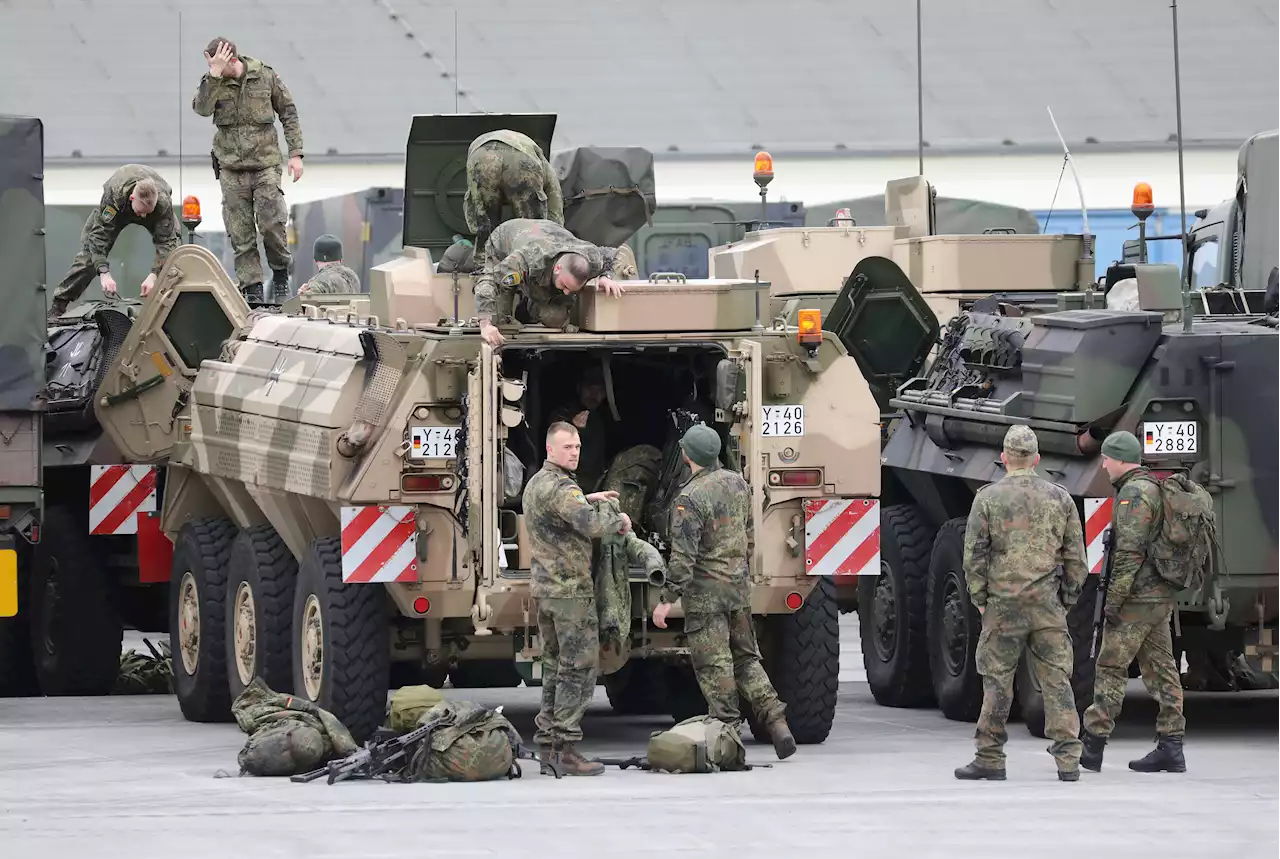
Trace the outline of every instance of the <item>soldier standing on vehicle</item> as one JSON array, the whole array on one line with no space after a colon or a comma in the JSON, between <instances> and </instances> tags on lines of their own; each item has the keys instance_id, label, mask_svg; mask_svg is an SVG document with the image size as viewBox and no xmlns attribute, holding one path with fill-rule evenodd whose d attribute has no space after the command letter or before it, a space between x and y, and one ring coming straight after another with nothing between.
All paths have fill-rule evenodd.
<instances>
[{"instance_id":1,"label":"soldier standing on vehicle","mask_svg":"<svg viewBox=\"0 0 1280 859\"><path fill-rule=\"evenodd\" d=\"M358 275L343 263L343 245L337 237L330 234L324 234L316 239L313 245L313 258L317 268L317 274L308 281L299 287L298 294L357 294L362 291Z\"/></svg>"},{"instance_id":2,"label":"soldier standing on vehicle","mask_svg":"<svg viewBox=\"0 0 1280 859\"><path fill-rule=\"evenodd\" d=\"M547 327L563 328L567 323L577 295L591 278L598 277L597 288L616 298L625 290L610 277L617 249L597 246L579 239L562 226L548 220L512 219L495 228L485 248L486 260L483 271L476 276L474 291L481 336L492 347L506 342L496 325L512 318L516 293L524 294L531 316Z\"/></svg>"},{"instance_id":3,"label":"soldier standing on vehicle","mask_svg":"<svg viewBox=\"0 0 1280 859\"><path fill-rule=\"evenodd\" d=\"M1163 505L1158 482L1141 463L1141 446L1135 435L1121 430L1108 436L1101 447L1102 463L1116 489L1111 526L1112 537L1110 579L1105 596L1105 623L1096 666L1093 704L1084 712L1082 738L1085 749L1080 765L1094 772L1101 770L1104 747L1121 712L1130 664L1136 657L1146 689L1158 703L1156 748L1141 759L1129 762L1129 769L1142 772L1185 772L1183 690L1173 651L1170 625L1176 599L1176 587L1165 580L1147 559L1150 546L1160 527Z\"/></svg>"},{"instance_id":4,"label":"soldier standing on vehicle","mask_svg":"<svg viewBox=\"0 0 1280 859\"><path fill-rule=\"evenodd\" d=\"M528 481L523 493L523 509L530 540L532 576L530 594L537 602L538 632L542 642L542 694L534 738L543 763L554 763L570 775L599 775L604 765L584 759L574 745L582 739L580 723L594 693L599 654L597 605L591 567L593 539L629 531L632 525L626 514L593 507L595 501L616 497L616 493L583 494L573 477L580 455L580 441L575 427L558 421L548 429L546 440L547 459L541 470Z\"/></svg>"},{"instance_id":5,"label":"soldier standing on vehicle","mask_svg":"<svg viewBox=\"0 0 1280 859\"><path fill-rule=\"evenodd\" d=\"M770 733L777 756L782 760L796 752L796 743L785 718L785 709L763 667L754 632L750 603L749 559L754 545L751 491L741 474L719 467L718 458L721 448L720 436L707 425L695 424L681 438L682 454L692 473L672 507L670 534L671 545L666 582L652 616L655 626L665 629L667 616L676 600L682 602L692 664L710 716L737 728L741 723L740 697L745 698L752 711Z\"/></svg>"},{"instance_id":6,"label":"soldier standing on vehicle","mask_svg":"<svg viewBox=\"0 0 1280 859\"><path fill-rule=\"evenodd\" d=\"M292 265L286 237L287 212L281 184L281 154L274 120L279 116L288 150L288 171L296 183L303 175L303 139L298 116L291 94L273 69L255 58L239 55L234 44L220 37L210 42L204 54L210 71L202 77L192 107L199 116L212 117L216 129L212 153L215 175L220 181L226 230L232 244L239 287L250 302L263 302L263 276L256 235L260 230L268 262L273 272L273 299L278 302L288 299L288 280Z\"/></svg>"},{"instance_id":7,"label":"soldier standing on vehicle","mask_svg":"<svg viewBox=\"0 0 1280 859\"><path fill-rule=\"evenodd\" d=\"M1038 441L1031 428L1016 424L1005 433L1001 458L1007 473L997 482L980 488L972 503L965 534L964 569L971 602L981 614L983 626L976 652L976 666L983 679L983 702L975 734L976 760L954 771L959 780L1005 780L1006 724L1011 705L1015 673L1024 650L1043 693L1046 731L1061 781L1078 781L1081 747L1071 678L1074 659L1066 611L1075 604L1088 574L1081 525L1074 501L1065 490L1035 474L1034 467L1039 461Z\"/></svg>"},{"instance_id":8,"label":"soldier standing on vehicle","mask_svg":"<svg viewBox=\"0 0 1280 859\"><path fill-rule=\"evenodd\" d=\"M70 304L79 298L95 276L100 277L103 292L110 297L117 296L117 285L111 274L107 257L122 230L130 224L141 224L151 234L156 253L151 271L141 285L141 296L147 296L153 288L165 258L181 244L178 223L172 204L172 189L155 170L145 165L127 164L116 170L104 184L100 204L88 218L82 230L82 249L77 255L62 282L55 291L48 319L54 319L62 315Z\"/></svg>"},{"instance_id":9,"label":"soldier standing on vehicle","mask_svg":"<svg viewBox=\"0 0 1280 859\"><path fill-rule=\"evenodd\" d=\"M503 129L478 136L470 145L466 165L467 188L463 204L467 226L475 234L476 268L483 268L485 248L492 231L502 222L501 216L504 203L512 208L514 218L548 220L560 225L564 223L562 190L554 169L537 143L524 133Z\"/></svg>"}]
</instances>

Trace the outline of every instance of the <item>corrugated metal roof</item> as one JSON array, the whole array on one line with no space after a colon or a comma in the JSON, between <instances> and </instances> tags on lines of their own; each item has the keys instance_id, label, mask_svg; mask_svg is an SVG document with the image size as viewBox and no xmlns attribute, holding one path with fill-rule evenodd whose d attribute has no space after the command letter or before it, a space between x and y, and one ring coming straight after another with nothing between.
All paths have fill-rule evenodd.
<instances>
[{"instance_id":1,"label":"corrugated metal roof","mask_svg":"<svg viewBox=\"0 0 1280 859\"><path fill-rule=\"evenodd\" d=\"M298 102L308 155L401 155L411 114L460 111L559 112L555 149L584 145L642 145L656 153L729 153L764 147L774 152L913 151L916 145L916 4L862 0L630 0L538 0L472 0L457 5L457 55L453 7L420 0L0 0L0 112L33 114L45 120L47 156L146 160L178 153L180 119L185 155L207 152L213 129L189 108L204 62L200 52L211 37L223 34L278 71ZM1175 130L1171 21L1168 0L924 0L924 136L931 152L983 147L1025 150L1058 146L1045 106L1049 104L1072 147L1167 144ZM1179 6L1184 131L1187 141L1237 145L1255 132L1276 127L1280 90L1276 0L1185 0Z\"/></svg>"}]
</instances>

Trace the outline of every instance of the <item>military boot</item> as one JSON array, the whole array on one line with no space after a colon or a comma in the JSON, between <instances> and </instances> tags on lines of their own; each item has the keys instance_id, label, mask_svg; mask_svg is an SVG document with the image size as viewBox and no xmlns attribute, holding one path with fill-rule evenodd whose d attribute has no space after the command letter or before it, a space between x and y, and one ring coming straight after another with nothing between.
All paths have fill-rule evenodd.
<instances>
[{"instance_id":1,"label":"military boot","mask_svg":"<svg viewBox=\"0 0 1280 859\"><path fill-rule=\"evenodd\" d=\"M795 753L797 749L797 744L784 717L779 719L769 725L769 730L771 735L775 752L779 760L785 759Z\"/></svg>"},{"instance_id":2,"label":"military boot","mask_svg":"<svg viewBox=\"0 0 1280 859\"><path fill-rule=\"evenodd\" d=\"M584 758L571 743L562 743L554 753L555 763L563 774L573 776L594 776L602 774L605 770L605 765L596 761L591 761Z\"/></svg>"},{"instance_id":3,"label":"military boot","mask_svg":"<svg viewBox=\"0 0 1280 859\"><path fill-rule=\"evenodd\" d=\"M1183 736L1165 735L1157 735L1157 747L1141 759L1129 762L1129 769L1140 772L1186 772L1186 767L1183 752Z\"/></svg>"},{"instance_id":4,"label":"military boot","mask_svg":"<svg viewBox=\"0 0 1280 859\"><path fill-rule=\"evenodd\" d=\"M274 304L281 304L285 302L290 298L289 285L288 280L289 276L287 271L277 270L273 270L272 293L272 299Z\"/></svg>"},{"instance_id":5,"label":"military boot","mask_svg":"<svg viewBox=\"0 0 1280 859\"><path fill-rule=\"evenodd\" d=\"M1006 780L1006 770L1002 768L997 769L985 767L975 761L954 771L955 778L962 780Z\"/></svg>"},{"instance_id":6,"label":"military boot","mask_svg":"<svg viewBox=\"0 0 1280 859\"><path fill-rule=\"evenodd\" d=\"M1083 746L1080 762L1081 767L1092 772L1099 772L1102 766L1104 750L1108 738L1092 734L1085 729L1080 736Z\"/></svg>"},{"instance_id":7,"label":"military boot","mask_svg":"<svg viewBox=\"0 0 1280 859\"><path fill-rule=\"evenodd\" d=\"M60 317L66 312L69 302L65 299L55 298L52 303L47 315L47 323L56 321Z\"/></svg>"},{"instance_id":8,"label":"military boot","mask_svg":"<svg viewBox=\"0 0 1280 859\"><path fill-rule=\"evenodd\" d=\"M1058 770L1058 780L1066 782L1072 782L1079 781L1080 777L1079 769L1066 771L1062 770Z\"/></svg>"},{"instance_id":9,"label":"military boot","mask_svg":"<svg viewBox=\"0 0 1280 859\"><path fill-rule=\"evenodd\" d=\"M263 287L261 283L254 283L246 286L241 290L243 296L248 303L252 306L261 305L263 302Z\"/></svg>"}]
</instances>

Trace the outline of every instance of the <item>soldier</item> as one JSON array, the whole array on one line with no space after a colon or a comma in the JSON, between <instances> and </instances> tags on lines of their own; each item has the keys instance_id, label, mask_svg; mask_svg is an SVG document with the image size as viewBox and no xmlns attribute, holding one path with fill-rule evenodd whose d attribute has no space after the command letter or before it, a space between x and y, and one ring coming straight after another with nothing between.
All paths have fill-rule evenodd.
<instances>
[{"instance_id":1,"label":"soldier","mask_svg":"<svg viewBox=\"0 0 1280 859\"><path fill-rule=\"evenodd\" d=\"M546 440L547 459L541 470L528 481L523 493L523 509L530 539L532 577L530 593L537 602L538 631L542 642L542 694L534 739L541 747L540 756L544 763L553 762L570 775L596 776L605 770L602 764L584 759L573 744L582 739L580 723L594 692L599 654L597 605L591 568L593 539L630 531L631 523L627 515L611 509L596 510L592 502L616 497L618 493L596 493L585 496L573 478L581 450L577 431L571 424L557 422L548 429Z\"/></svg>"},{"instance_id":2,"label":"soldier","mask_svg":"<svg viewBox=\"0 0 1280 859\"><path fill-rule=\"evenodd\" d=\"M671 545L666 582L652 616L655 626L665 629L667 616L676 600L682 602L692 663L701 690L707 702L709 715L735 727L740 724L739 696L743 697L770 734L779 760L794 754L797 746L785 718L785 708L763 668L752 621L748 560L755 544L750 489L738 473L719 467L720 436L707 425L695 424L680 440L684 460L693 473L673 505L670 530Z\"/></svg>"},{"instance_id":3,"label":"soldier","mask_svg":"<svg viewBox=\"0 0 1280 859\"><path fill-rule=\"evenodd\" d=\"M288 171L296 183L303 175L303 138L293 98L274 70L257 59L239 55L235 44L219 37L210 42L204 54L210 71L202 77L192 107L199 116L212 116L216 129L212 152L215 176L221 183L224 222L235 254L236 276L247 301L263 302L263 279L256 234L260 229L268 262L273 272L273 298L277 303L288 299L288 280L292 265L286 237L287 212L281 184L281 156L274 118L279 117L288 149Z\"/></svg>"},{"instance_id":4,"label":"soldier","mask_svg":"<svg viewBox=\"0 0 1280 859\"><path fill-rule=\"evenodd\" d=\"M1082 530L1074 501L1064 489L1038 476L1033 469L1039 461L1037 437L1029 427L1016 424L1005 433L1001 458L1007 473L1000 481L980 488L972 504L965 534L964 567L970 599L982 617L983 626L976 653L976 665L983 678L983 703L975 734L976 760L954 772L958 780L1005 779L1006 722L1012 702L1014 675L1024 650L1043 691L1046 735L1054 741L1051 747L1061 781L1078 781L1081 750L1079 723L1071 683L1074 656L1065 613L1077 600L1087 576Z\"/></svg>"},{"instance_id":5,"label":"soldier","mask_svg":"<svg viewBox=\"0 0 1280 859\"><path fill-rule=\"evenodd\" d=\"M633 280L639 278L638 265L633 251L628 244L624 243L618 247L613 269L613 277L618 280Z\"/></svg>"},{"instance_id":6,"label":"soldier","mask_svg":"<svg viewBox=\"0 0 1280 859\"><path fill-rule=\"evenodd\" d=\"M107 257L122 230L130 224L141 224L151 234L156 253L151 271L141 285L141 296L147 296L153 287L164 260L180 243L180 233L171 198L172 189L154 169L143 165L127 164L116 170L104 184L100 205L89 217L82 230L82 250L77 255L62 282L55 291L48 319L56 319L80 296L96 276L100 277L103 292L110 297L117 296L117 285L111 274Z\"/></svg>"},{"instance_id":7,"label":"soldier","mask_svg":"<svg viewBox=\"0 0 1280 859\"><path fill-rule=\"evenodd\" d=\"M548 220L512 219L495 228L486 246L486 261L483 271L476 278L474 290L481 335L490 346L501 346L505 341L493 320L504 322L511 318L516 292L522 292L527 300L531 316L548 327L561 328L566 325L577 294L591 277L599 277L598 288L617 298L625 290L610 277L617 249L609 247L599 247L579 239L563 227Z\"/></svg>"},{"instance_id":8,"label":"soldier","mask_svg":"<svg viewBox=\"0 0 1280 859\"><path fill-rule=\"evenodd\" d=\"M478 250L475 263L477 269L483 268L485 247L493 229L501 223L501 211L504 203L510 205L517 219L548 219L559 225L564 225L562 190L555 171L536 142L520 132L503 129L478 136L470 145L466 164L467 188L464 198L464 212L468 228L475 234L475 246Z\"/></svg>"},{"instance_id":9,"label":"soldier","mask_svg":"<svg viewBox=\"0 0 1280 859\"><path fill-rule=\"evenodd\" d=\"M1095 772L1101 769L1104 747L1121 711L1130 665L1136 656L1147 691L1158 701L1157 747L1141 759L1129 762L1129 769L1141 772L1185 772L1183 690L1173 653L1170 625L1176 598L1176 587L1162 578L1145 556L1160 527L1163 504L1158 483L1141 462L1141 446L1135 435L1121 430L1108 436L1101 447L1102 463L1116 490L1111 527L1112 536L1110 580L1105 597L1105 622L1096 668L1093 704L1084 712L1082 767Z\"/></svg>"},{"instance_id":10,"label":"soldier","mask_svg":"<svg viewBox=\"0 0 1280 859\"><path fill-rule=\"evenodd\" d=\"M343 245L337 237L330 234L324 234L316 239L313 245L313 258L317 268L317 274L299 288L298 294L357 294L361 292L361 286L358 275L343 263Z\"/></svg>"},{"instance_id":11,"label":"soldier","mask_svg":"<svg viewBox=\"0 0 1280 859\"><path fill-rule=\"evenodd\" d=\"M552 414L551 420L571 423L578 429L582 445L576 476L579 486L587 492L594 492L605 472L606 458L613 421L599 409L607 398L601 367L592 364L584 370L578 381L578 398L573 404L556 409Z\"/></svg>"}]
</instances>

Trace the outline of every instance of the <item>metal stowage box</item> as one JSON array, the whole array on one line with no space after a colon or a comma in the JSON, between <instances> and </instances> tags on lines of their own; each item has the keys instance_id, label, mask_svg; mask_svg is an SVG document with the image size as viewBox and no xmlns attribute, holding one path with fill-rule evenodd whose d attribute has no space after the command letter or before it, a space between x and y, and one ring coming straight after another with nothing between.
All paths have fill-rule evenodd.
<instances>
[{"instance_id":1,"label":"metal stowage box","mask_svg":"<svg viewBox=\"0 0 1280 859\"><path fill-rule=\"evenodd\" d=\"M893 250L893 259L921 293L1032 291L1067 292L1076 290L1077 264L1082 254L1083 241L1080 235L1030 235L991 234L985 235L928 236L897 240Z\"/></svg>"},{"instance_id":2,"label":"metal stowage box","mask_svg":"<svg viewBox=\"0 0 1280 859\"><path fill-rule=\"evenodd\" d=\"M580 316L582 329L591 332L619 332L678 331L685 332L750 330L758 320L767 326L769 307L769 283L765 281L716 279L687 281L680 276L669 279L618 281L627 292L615 299L589 286L581 293Z\"/></svg>"}]
</instances>

